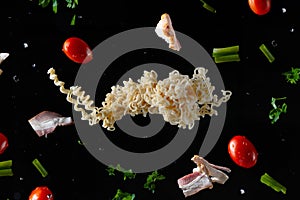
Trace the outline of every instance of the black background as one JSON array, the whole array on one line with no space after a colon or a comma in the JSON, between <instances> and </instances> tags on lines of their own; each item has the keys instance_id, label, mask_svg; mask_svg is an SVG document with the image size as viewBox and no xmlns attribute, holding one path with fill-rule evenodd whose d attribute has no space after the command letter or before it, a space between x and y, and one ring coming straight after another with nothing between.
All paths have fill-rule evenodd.
<instances>
[{"instance_id":1,"label":"black background","mask_svg":"<svg viewBox=\"0 0 300 200\"><path fill-rule=\"evenodd\" d=\"M0 66L4 72L0 77L0 100L1 112L0 131L8 137L9 147L0 157L0 161L12 159L14 175L10 177L0 177L0 199L27 199L32 189L41 185L46 185L54 192L55 200L70 199L112 199L118 188L136 195L136 199L185 199L177 184L177 179L191 172L195 165L189 160L198 150L202 138L201 133L188 151L174 163L159 171L166 176L165 180L158 183L154 194L142 187L148 174L138 174L134 180L123 180L122 174L109 176L104 165L97 160L78 142L79 138L74 126L59 127L46 138L37 136L27 120L44 110L54 111L66 116L72 116L72 107L49 78L46 71L52 66L68 87L72 85L80 65L69 60L61 51L63 42L69 37L76 36L85 40L92 49L106 39L122 31L140 27L156 26L162 13L170 13L175 29L191 37L211 53L213 48L236 45L240 45L241 62L221 63L217 64L226 88L232 91L233 95L227 104L227 117L222 134L213 150L205 157L209 162L228 167L232 170L229 180L223 185L215 184L213 189L203 190L187 199L252 199L265 197L271 199L295 199L296 189L296 154L299 117L299 85L287 83L282 73L299 66L299 17L295 1L272 1L271 11L267 15L259 16L251 11L246 0L240 1L227 1L207 0L218 12L214 14L204 9L201 2L197 0L183 1L162 0L158 1L115 1L107 2L82 0L76 9L68 9L61 3L56 14L52 12L51 7L43 8L39 6L37 1L10 1L1 4L0 9L1 30L0 45L0 53L10 53L9 57ZM242 168L233 163L227 151L227 144L233 135L244 135L252 141L258 150L259 156L257 164L251 169ZM130 55L116 63L115 68L111 67L111 73L119 72L123 65L129 67L131 63L144 63L169 59L154 52L151 59L136 52L137 56ZM268 117L272 97L287 97L286 102L288 106L287 113L281 115L277 123L272 125ZM266 172L287 187L287 195L275 191L260 182L260 176ZM39 158L49 173L44 179L31 164L34 158ZM258 48L263 42L275 56L275 61L270 63ZM158 146L161 147L172 139L172 131L177 129L166 124L170 131L165 132L166 138L160 136ZM114 135L110 138L116 142L132 144L123 136ZM100 83L108 93L114 82L113 77L110 82ZM70 26L70 20L75 12L78 17L75 26ZM209 117L202 119L203 127L209 122ZM138 141L135 145L140 147L145 143ZM28 48L24 48L24 43L28 43ZM245 190L245 194L241 194L240 189ZM281 8L286 8L285 14Z\"/></svg>"}]
</instances>

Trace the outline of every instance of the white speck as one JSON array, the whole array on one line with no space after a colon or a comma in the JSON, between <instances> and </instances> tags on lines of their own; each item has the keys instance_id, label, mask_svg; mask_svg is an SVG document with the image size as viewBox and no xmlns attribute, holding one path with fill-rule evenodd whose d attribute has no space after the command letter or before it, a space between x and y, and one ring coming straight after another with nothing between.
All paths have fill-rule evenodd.
<instances>
[{"instance_id":1,"label":"white speck","mask_svg":"<svg viewBox=\"0 0 300 200\"><path fill-rule=\"evenodd\" d=\"M294 32L294 28L292 28L291 27L290 32Z\"/></svg>"},{"instance_id":2,"label":"white speck","mask_svg":"<svg viewBox=\"0 0 300 200\"><path fill-rule=\"evenodd\" d=\"M284 142L285 142L285 138L282 138L281 141Z\"/></svg>"},{"instance_id":3,"label":"white speck","mask_svg":"<svg viewBox=\"0 0 300 200\"><path fill-rule=\"evenodd\" d=\"M286 8L282 8L282 13L286 13Z\"/></svg>"},{"instance_id":4,"label":"white speck","mask_svg":"<svg viewBox=\"0 0 300 200\"><path fill-rule=\"evenodd\" d=\"M271 43L273 47L276 47L277 45L276 41L274 40L273 39Z\"/></svg>"},{"instance_id":5,"label":"white speck","mask_svg":"<svg viewBox=\"0 0 300 200\"><path fill-rule=\"evenodd\" d=\"M81 19L84 17L81 15L79 15L78 18Z\"/></svg>"},{"instance_id":6,"label":"white speck","mask_svg":"<svg viewBox=\"0 0 300 200\"><path fill-rule=\"evenodd\" d=\"M104 148L99 147L98 150L100 151L104 151Z\"/></svg>"},{"instance_id":7,"label":"white speck","mask_svg":"<svg viewBox=\"0 0 300 200\"><path fill-rule=\"evenodd\" d=\"M20 177L19 180L22 181L25 179L22 177Z\"/></svg>"},{"instance_id":8,"label":"white speck","mask_svg":"<svg viewBox=\"0 0 300 200\"><path fill-rule=\"evenodd\" d=\"M250 95L250 93L248 92L246 92L246 95Z\"/></svg>"},{"instance_id":9,"label":"white speck","mask_svg":"<svg viewBox=\"0 0 300 200\"><path fill-rule=\"evenodd\" d=\"M28 44L27 43L23 43L24 48L28 48Z\"/></svg>"},{"instance_id":10,"label":"white speck","mask_svg":"<svg viewBox=\"0 0 300 200\"><path fill-rule=\"evenodd\" d=\"M240 193L243 194L245 194L245 190L244 189L240 189Z\"/></svg>"},{"instance_id":11,"label":"white speck","mask_svg":"<svg viewBox=\"0 0 300 200\"><path fill-rule=\"evenodd\" d=\"M36 64L32 64L32 67L35 68L36 66Z\"/></svg>"},{"instance_id":12,"label":"white speck","mask_svg":"<svg viewBox=\"0 0 300 200\"><path fill-rule=\"evenodd\" d=\"M15 76L14 74L13 79L16 83L19 82L19 79L16 74Z\"/></svg>"}]
</instances>

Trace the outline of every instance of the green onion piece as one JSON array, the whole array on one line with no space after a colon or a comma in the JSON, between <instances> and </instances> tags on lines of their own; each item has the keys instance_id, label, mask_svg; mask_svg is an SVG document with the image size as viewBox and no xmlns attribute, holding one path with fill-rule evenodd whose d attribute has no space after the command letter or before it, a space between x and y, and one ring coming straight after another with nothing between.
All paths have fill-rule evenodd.
<instances>
[{"instance_id":1,"label":"green onion piece","mask_svg":"<svg viewBox=\"0 0 300 200\"><path fill-rule=\"evenodd\" d=\"M13 172L12 169L8 168L10 169L0 169L0 177L3 176L13 176Z\"/></svg>"},{"instance_id":2,"label":"green onion piece","mask_svg":"<svg viewBox=\"0 0 300 200\"><path fill-rule=\"evenodd\" d=\"M269 50L264 44L261 44L259 48L264 54L266 56L270 63L272 63L275 59L275 58Z\"/></svg>"},{"instance_id":3,"label":"green onion piece","mask_svg":"<svg viewBox=\"0 0 300 200\"><path fill-rule=\"evenodd\" d=\"M211 6L206 3L204 3L203 6L204 8L213 13L216 13L216 10Z\"/></svg>"},{"instance_id":4,"label":"green onion piece","mask_svg":"<svg viewBox=\"0 0 300 200\"><path fill-rule=\"evenodd\" d=\"M33 164L41 174L44 178L45 177L49 174L48 173L46 170L39 161L38 159L34 159L32 162Z\"/></svg>"},{"instance_id":5,"label":"green onion piece","mask_svg":"<svg viewBox=\"0 0 300 200\"><path fill-rule=\"evenodd\" d=\"M213 57L217 57L231 54L237 54L239 51L239 45L234 45L236 46L232 46L221 48L214 48L213 51L212 55Z\"/></svg>"},{"instance_id":6,"label":"green onion piece","mask_svg":"<svg viewBox=\"0 0 300 200\"><path fill-rule=\"evenodd\" d=\"M216 13L216 9L215 9L211 6L207 4L204 0L200 0L203 4L203 8L204 8L213 13Z\"/></svg>"},{"instance_id":7,"label":"green onion piece","mask_svg":"<svg viewBox=\"0 0 300 200\"><path fill-rule=\"evenodd\" d=\"M286 194L286 191L287 189L277 181L269 175L266 173L265 173L261 176L260 181L273 189L278 192L280 192L280 191L284 194Z\"/></svg>"},{"instance_id":8,"label":"green onion piece","mask_svg":"<svg viewBox=\"0 0 300 200\"><path fill-rule=\"evenodd\" d=\"M237 61L236 62L240 61L240 58L238 54L234 54L230 55L218 56L214 58L215 63L231 62Z\"/></svg>"},{"instance_id":9,"label":"green onion piece","mask_svg":"<svg viewBox=\"0 0 300 200\"><path fill-rule=\"evenodd\" d=\"M12 165L12 160L9 160L5 161L1 161L0 164L0 169L6 169L11 167Z\"/></svg>"}]
</instances>

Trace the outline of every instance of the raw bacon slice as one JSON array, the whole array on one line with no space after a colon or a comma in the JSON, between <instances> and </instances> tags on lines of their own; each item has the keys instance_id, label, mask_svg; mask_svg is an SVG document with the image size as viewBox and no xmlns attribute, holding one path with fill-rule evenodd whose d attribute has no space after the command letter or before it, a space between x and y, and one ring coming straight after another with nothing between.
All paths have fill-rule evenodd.
<instances>
[{"instance_id":1,"label":"raw bacon slice","mask_svg":"<svg viewBox=\"0 0 300 200\"><path fill-rule=\"evenodd\" d=\"M174 28L173 28L171 19L169 15L170 14L165 13L161 15L161 18L157 25L155 29L156 34L161 38L163 39L169 44L169 48L179 51L181 49L181 45L179 41L176 36Z\"/></svg>"},{"instance_id":2,"label":"raw bacon slice","mask_svg":"<svg viewBox=\"0 0 300 200\"><path fill-rule=\"evenodd\" d=\"M213 185L209 177L203 172L202 173L198 172L194 172L184 176L177 181L179 186L179 188L181 188L185 197L190 196L204 189L208 189L206 188L212 189L213 187Z\"/></svg>"},{"instance_id":3,"label":"raw bacon slice","mask_svg":"<svg viewBox=\"0 0 300 200\"><path fill-rule=\"evenodd\" d=\"M190 196L197 193L202 190L207 188L212 189L213 187L213 183L216 182L222 184L224 184L228 179L229 177L223 172L219 170L223 170L227 172L231 171L229 168L216 165L210 163L203 158L195 154L191 160L196 164L197 164L197 168L193 168L193 173L191 173L180 178L177 181L179 188L181 188L185 197Z\"/></svg>"},{"instance_id":4,"label":"raw bacon slice","mask_svg":"<svg viewBox=\"0 0 300 200\"><path fill-rule=\"evenodd\" d=\"M64 117L61 115L55 112L47 111L43 111L38 114L30 119L28 121L38 136L40 137L44 135L47 136L47 134L51 133L55 130L57 126L64 126L73 124L73 121L71 117Z\"/></svg>"}]
</instances>

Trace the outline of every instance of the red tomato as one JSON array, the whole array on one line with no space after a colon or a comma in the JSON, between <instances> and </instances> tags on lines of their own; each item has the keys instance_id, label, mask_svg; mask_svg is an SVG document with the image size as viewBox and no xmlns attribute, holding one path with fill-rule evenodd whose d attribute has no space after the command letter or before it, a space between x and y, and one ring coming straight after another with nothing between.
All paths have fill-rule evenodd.
<instances>
[{"instance_id":1,"label":"red tomato","mask_svg":"<svg viewBox=\"0 0 300 200\"><path fill-rule=\"evenodd\" d=\"M31 193L28 200L53 200L54 198L53 199L53 194L51 190L46 186L39 186L35 188Z\"/></svg>"},{"instance_id":2,"label":"red tomato","mask_svg":"<svg viewBox=\"0 0 300 200\"><path fill-rule=\"evenodd\" d=\"M257 163L258 155L257 151L255 147L252 142L248 140L245 136L237 135L238 136L234 136L229 142L228 147L228 151L231 158L236 164L242 167L246 168L250 168L252 167Z\"/></svg>"},{"instance_id":3,"label":"red tomato","mask_svg":"<svg viewBox=\"0 0 300 200\"><path fill-rule=\"evenodd\" d=\"M255 14L259 15L263 15L267 14L270 10L271 6L271 0L248 0L248 3L251 9Z\"/></svg>"},{"instance_id":4,"label":"red tomato","mask_svg":"<svg viewBox=\"0 0 300 200\"><path fill-rule=\"evenodd\" d=\"M90 62L93 58L92 50L90 48L86 42L81 39L77 37L71 37L64 41L62 50L66 55L68 58L77 63L86 63Z\"/></svg>"},{"instance_id":5,"label":"red tomato","mask_svg":"<svg viewBox=\"0 0 300 200\"><path fill-rule=\"evenodd\" d=\"M6 136L2 133L0 133L0 154L4 153L4 152L7 148L9 144L8 145L8 140Z\"/></svg>"}]
</instances>

